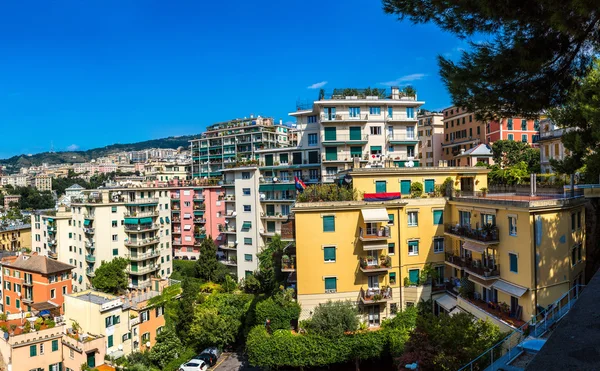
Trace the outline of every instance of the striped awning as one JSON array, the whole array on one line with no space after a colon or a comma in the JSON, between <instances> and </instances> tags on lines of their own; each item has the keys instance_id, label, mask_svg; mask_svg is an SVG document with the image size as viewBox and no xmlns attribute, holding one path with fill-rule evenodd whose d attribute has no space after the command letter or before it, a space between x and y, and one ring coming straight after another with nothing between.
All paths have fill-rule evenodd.
<instances>
[{"instance_id":1,"label":"striped awning","mask_svg":"<svg viewBox=\"0 0 600 371\"><path fill-rule=\"evenodd\" d=\"M462 246L464 249L479 253L481 254L482 253L485 251L485 247L476 243L468 241L465 241Z\"/></svg>"}]
</instances>

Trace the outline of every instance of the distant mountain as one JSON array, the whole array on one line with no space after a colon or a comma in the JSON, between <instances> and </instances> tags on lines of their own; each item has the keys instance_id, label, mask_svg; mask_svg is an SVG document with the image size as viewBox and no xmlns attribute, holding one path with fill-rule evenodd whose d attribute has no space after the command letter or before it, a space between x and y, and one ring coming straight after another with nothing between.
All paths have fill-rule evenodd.
<instances>
[{"instance_id":1,"label":"distant mountain","mask_svg":"<svg viewBox=\"0 0 600 371\"><path fill-rule=\"evenodd\" d=\"M149 140L145 141L127 144L113 144L105 147L92 149L84 151L46 152L35 154L30 156L26 155L19 155L11 157L7 159L0 160L0 165L7 166L9 173L22 167L37 166L43 163L54 164L79 163L84 162L116 152L129 151L135 151L153 148L168 148L189 147L189 141L196 138L200 137L200 134L194 135L180 136Z\"/></svg>"}]
</instances>

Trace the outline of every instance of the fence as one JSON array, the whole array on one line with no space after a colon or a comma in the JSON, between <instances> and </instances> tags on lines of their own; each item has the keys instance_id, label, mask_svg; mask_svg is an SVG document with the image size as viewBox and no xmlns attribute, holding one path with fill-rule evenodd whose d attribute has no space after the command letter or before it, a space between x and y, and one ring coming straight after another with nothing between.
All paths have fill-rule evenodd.
<instances>
[{"instance_id":1,"label":"fence","mask_svg":"<svg viewBox=\"0 0 600 371\"><path fill-rule=\"evenodd\" d=\"M577 285L573 287L559 299L522 326L511 333L495 345L461 368L457 371L472 371L489 370L494 371L499 370L506 366L523 351L518 346L528 337L538 337L544 334L568 312L583 290L584 286Z\"/></svg>"}]
</instances>

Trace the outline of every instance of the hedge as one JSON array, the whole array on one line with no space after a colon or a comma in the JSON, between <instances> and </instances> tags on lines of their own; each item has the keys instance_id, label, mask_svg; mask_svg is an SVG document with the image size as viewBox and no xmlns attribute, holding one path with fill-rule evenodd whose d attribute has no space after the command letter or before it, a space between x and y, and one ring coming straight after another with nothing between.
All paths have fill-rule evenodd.
<instances>
[{"instance_id":1,"label":"hedge","mask_svg":"<svg viewBox=\"0 0 600 371\"><path fill-rule=\"evenodd\" d=\"M258 302L255 308L255 324L260 325L264 325L269 318L270 322L271 330L276 330L280 329L289 330L291 321L298 319L301 311L300 305L296 302L288 302L281 300L274 300L271 296L265 300Z\"/></svg>"},{"instance_id":2,"label":"hedge","mask_svg":"<svg viewBox=\"0 0 600 371\"><path fill-rule=\"evenodd\" d=\"M408 336L408 331L396 329L390 330L383 329L376 331L363 331L334 338L329 338L317 335L305 334L307 335L295 334L287 330L278 330L269 335L263 325L258 325L251 330L247 338L246 347L249 362L252 366L265 367L316 367L339 363L385 357L389 352L391 343L396 347L402 347ZM394 349L392 354L398 354ZM389 337L393 336L392 342Z\"/></svg>"}]
</instances>

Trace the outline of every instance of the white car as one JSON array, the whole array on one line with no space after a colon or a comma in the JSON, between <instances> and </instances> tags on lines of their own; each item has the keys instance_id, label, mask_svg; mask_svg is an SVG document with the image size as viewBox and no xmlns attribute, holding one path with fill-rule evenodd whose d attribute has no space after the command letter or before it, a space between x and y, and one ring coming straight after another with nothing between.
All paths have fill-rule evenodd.
<instances>
[{"instance_id":1,"label":"white car","mask_svg":"<svg viewBox=\"0 0 600 371\"><path fill-rule=\"evenodd\" d=\"M204 361L196 359L194 359L189 362L185 363L180 366L179 371L204 371L208 370L208 366Z\"/></svg>"}]
</instances>

